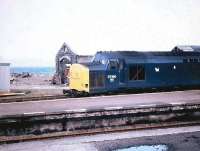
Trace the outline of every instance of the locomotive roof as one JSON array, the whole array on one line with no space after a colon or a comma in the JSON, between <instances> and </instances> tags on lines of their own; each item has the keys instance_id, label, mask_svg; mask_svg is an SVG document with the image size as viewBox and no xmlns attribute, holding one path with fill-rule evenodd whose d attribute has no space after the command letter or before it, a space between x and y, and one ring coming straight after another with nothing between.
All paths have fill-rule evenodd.
<instances>
[{"instance_id":1,"label":"locomotive roof","mask_svg":"<svg viewBox=\"0 0 200 151\"><path fill-rule=\"evenodd\" d=\"M91 70L106 70L106 62L111 59L124 59L127 64L138 63L179 63L183 62L183 58L191 57L193 58L197 57L200 58L200 46L176 46L170 51L144 51L146 52L138 51L100 51L96 53L92 62L88 63L86 63L82 64L86 66Z\"/></svg>"},{"instance_id":2,"label":"locomotive roof","mask_svg":"<svg viewBox=\"0 0 200 151\"><path fill-rule=\"evenodd\" d=\"M139 56L144 57L163 56L200 56L200 46L186 46L180 45L182 46L178 46L174 47L171 51L101 51L97 52L97 55L102 55L106 57L107 58L117 58L134 57L134 56L137 57Z\"/></svg>"},{"instance_id":3,"label":"locomotive roof","mask_svg":"<svg viewBox=\"0 0 200 151\"><path fill-rule=\"evenodd\" d=\"M102 64L99 62L89 62L87 63L81 63L85 66L86 66L91 70L106 70L106 66Z\"/></svg>"},{"instance_id":4,"label":"locomotive roof","mask_svg":"<svg viewBox=\"0 0 200 151\"><path fill-rule=\"evenodd\" d=\"M178 46L177 46L173 49L179 49L181 51L187 51L200 52L200 46L193 45L189 46L185 45L180 45Z\"/></svg>"}]
</instances>

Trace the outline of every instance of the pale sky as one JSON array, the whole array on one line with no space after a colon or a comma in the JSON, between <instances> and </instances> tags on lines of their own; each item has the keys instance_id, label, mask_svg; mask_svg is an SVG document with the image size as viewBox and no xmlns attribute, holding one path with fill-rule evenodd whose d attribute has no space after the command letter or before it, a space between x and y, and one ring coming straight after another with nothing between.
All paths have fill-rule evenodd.
<instances>
[{"instance_id":1,"label":"pale sky","mask_svg":"<svg viewBox=\"0 0 200 151\"><path fill-rule=\"evenodd\" d=\"M136 50L140 51L147 50L170 50L176 45L200 45L200 0L0 0L0 57L9 62L14 66L54 66L55 62L55 55L65 41L77 54L94 54L99 50Z\"/></svg>"}]
</instances>

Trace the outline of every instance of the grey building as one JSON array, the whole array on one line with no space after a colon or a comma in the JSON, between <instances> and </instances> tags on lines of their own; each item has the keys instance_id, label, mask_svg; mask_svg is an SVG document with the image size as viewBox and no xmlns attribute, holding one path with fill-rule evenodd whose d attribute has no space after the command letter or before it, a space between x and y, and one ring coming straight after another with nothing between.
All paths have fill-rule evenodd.
<instances>
[{"instance_id":1,"label":"grey building","mask_svg":"<svg viewBox=\"0 0 200 151\"><path fill-rule=\"evenodd\" d=\"M56 55L55 61L56 63L56 72L53 79L53 83L56 84L68 84L69 78L69 73L70 65L74 63L83 63L90 62L93 56L83 55L78 55L72 51L70 47L65 43L63 43L63 44Z\"/></svg>"}]
</instances>

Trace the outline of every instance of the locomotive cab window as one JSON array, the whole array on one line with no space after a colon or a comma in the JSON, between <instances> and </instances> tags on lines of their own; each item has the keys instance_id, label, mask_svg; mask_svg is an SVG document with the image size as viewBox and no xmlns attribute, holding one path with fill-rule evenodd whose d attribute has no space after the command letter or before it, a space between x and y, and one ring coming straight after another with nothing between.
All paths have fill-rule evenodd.
<instances>
[{"instance_id":1,"label":"locomotive cab window","mask_svg":"<svg viewBox=\"0 0 200 151\"><path fill-rule=\"evenodd\" d=\"M114 70L119 68L118 67L119 65L117 60L113 59L111 60L109 60L109 69L113 70L112 69Z\"/></svg>"},{"instance_id":2,"label":"locomotive cab window","mask_svg":"<svg viewBox=\"0 0 200 151\"><path fill-rule=\"evenodd\" d=\"M133 65L129 66L129 80L145 80L145 69L144 65Z\"/></svg>"},{"instance_id":3,"label":"locomotive cab window","mask_svg":"<svg viewBox=\"0 0 200 151\"><path fill-rule=\"evenodd\" d=\"M106 86L105 85L104 80L105 82L104 74L100 72L90 72L90 78L89 79L90 83L90 87L93 88L98 88Z\"/></svg>"},{"instance_id":4,"label":"locomotive cab window","mask_svg":"<svg viewBox=\"0 0 200 151\"><path fill-rule=\"evenodd\" d=\"M122 61L120 61L119 66L119 70L123 70L124 68L124 62Z\"/></svg>"}]
</instances>

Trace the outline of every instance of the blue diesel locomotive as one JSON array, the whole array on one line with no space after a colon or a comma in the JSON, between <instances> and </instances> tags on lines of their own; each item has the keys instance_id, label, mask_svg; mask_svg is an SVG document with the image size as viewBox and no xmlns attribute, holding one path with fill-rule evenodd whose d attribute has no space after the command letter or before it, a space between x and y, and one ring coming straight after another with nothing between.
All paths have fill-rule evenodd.
<instances>
[{"instance_id":1,"label":"blue diesel locomotive","mask_svg":"<svg viewBox=\"0 0 200 151\"><path fill-rule=\"evenodd\" d=\"M73 64L70 68L70 74L69 91L66 92L74 95L79 94L91 94L113 92L117 91L137 89L156 88L184 87L200 86L200 46L177 46L171 51L158 51L160 52L152 51L145 52L131 51L103 51L97 52L94 57L92 62L85 64Z\"/></svg>"}]
</instances>

